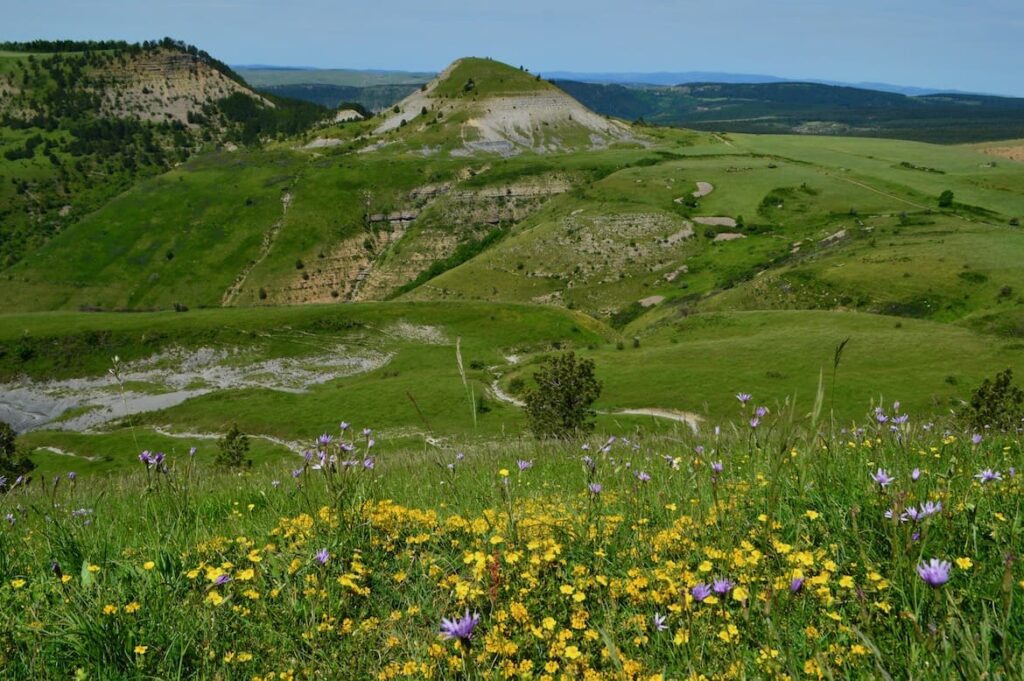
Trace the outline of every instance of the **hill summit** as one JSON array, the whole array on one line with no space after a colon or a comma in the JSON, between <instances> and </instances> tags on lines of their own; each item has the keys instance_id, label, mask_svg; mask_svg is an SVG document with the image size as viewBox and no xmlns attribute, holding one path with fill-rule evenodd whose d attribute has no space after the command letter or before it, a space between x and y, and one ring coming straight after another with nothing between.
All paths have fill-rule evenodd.
<instances>
[{"instance_id":1,"label":"hill summit","mask_svg":"<svg viewBox=\"0 0 1024 681\"><path fill-rule=\"evenodd\" d=\"M602 148L613 142L632 139L632 132L627 124L594 113L554 85L526 71L490 59L464 58L454 62L429 82L394 106L374 132L377 136L393 134L413 145L420 143L428 153L446 148L454 155L465 155L475 152L487 152L509 156L528 151L547 153L586 148Z\"/></svg>"}]
</instances>

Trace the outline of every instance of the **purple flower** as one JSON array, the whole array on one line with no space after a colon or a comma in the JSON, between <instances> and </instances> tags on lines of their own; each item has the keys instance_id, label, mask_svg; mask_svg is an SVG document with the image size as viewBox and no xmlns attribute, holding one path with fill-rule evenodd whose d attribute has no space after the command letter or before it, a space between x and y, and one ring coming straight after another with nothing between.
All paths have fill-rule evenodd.
<instances>
[{"instance_id":1,"label":"purple flower","mask_svg":"<svg viewBox=\"0 0 1024 681\"><path fill-rule=\"evenodd\" d=\"M362 431L362 436L367 437L371 435L372 431L370 428L364 428Z\"/></svg>"},{"instance_id":2,"label":"purple flower","mask_svg":"<svg viewBox=\"0 0 1024 681\"><path fill-rule=\"evenodd\" d=\"M581 446L581 450L584 451L588 451L590 450L590 446L589 443L585 443Z\"/></svg>"},{"instance_id":3,"label":"purple flower","mask_svg":"<svg viewBox=\"0 0 1024 681\"><path fill-rule=\"evenodd\" d=\"M695 448L695 453L699 455L703 455L705 450L704 446L702 445L697 445Z\"/></svg>"},{"instance_id":4,"label":"purple flower","mask_svg":"<svg viewBox=\"0 0 1024 681\"><path fill-rule=\"evenodd\" d=\"M76 473L72 471L67 474L68 480L73 482L77 479L77 475Z\"/></svg>"},{"instance_id":5,"label":"purple flower","mask_svg":"<svg viewBox=\"0 0 1024 681\"><path fill-rule=\"evenodd\" d=\"M752 398L752 394L741 392L736 395L736 397L744 407Z\"/></svg>"},{"instance_id":6,"label":"purple flower","mask_svg":"<svg viewBox=\"0 0 1024 681\"><path fill-rule=\"evenodd\" d=\"M374 438L369 438L366 444L367 448L368 449L369 449L375 446L376 442Z\"/></svg>"},{"instance_id":7,"label":"purple flower","mask_svg":"<svg viewBox=\"0 0 1024 681\"><path fill-rule=\"evenodd\" d=\"M977 445L981 443L983 438L982 439L982 435L976 433L972 435L971 441L973 445Z\"/></svg>"},{"instance_id":8,"label":"purple flower","mask_svg":"<svg viewBox=\"0 0 1024 681\"><path fill-rule=\"evenodd\" d=\"M7 513L5 516L5 520L12 526L14 525L16 521L15 516L11 513Z\"/></svg>"},{"instance_id":9,"label":"purple flower","mask_svg":"<svg viewBox=\"0 0 1024 681\"><path fill-rule=\"evenodd\" d=\"M461 452L458 452L456 456L456 461L462 462L465 458L465 454Z\"/></svg>"},{"instance_id":10,"label":"purple flower","mask_svg":"<svg viewBox=\"0 0 1024 681\"><path fill-rule=\"evenodd\" d=\"M901 425L907 422L909 418L909 416L905 414L894 417L891 422L896 425Z\"/></svg>"},{"instance_id":11,"label":"purple flower","mask_svg":"<svg viewBox=\"0 0 1024 681\"><path fill-rule=\"evenodd\" d=\"M914 482L918 481L921 475L921 472L919 468L915 468L911 473L911 480Z\"/></svg>"},{"instance_id":12,"label":"purple flower","mask_svg":"<svg viewBox=\"0 0 1024 681\"><path fill-rule=\"evenodd\" d=\"M716 579L713 583L712 588L715 593L720 595L724 595L732 589L734 585L729 579Z\"/></svg>"},{"instance_id":13,"label":"purple flower","mask_svg":"<svg viewBox=\"0 0 1024 681\"><path fill-rule=\"evenodd\" d=\"M749 424L752 429L756 429L759 425L760 424L760 420L758 417L754 417L750 419Z\"/></svg>"},{"instance_id":14,"label":"purple flower","mask_svg":"<svg viewBox=\"0 0 1024 681\"><path fill-rule=\"evenodd\" d=\"M524 471L533 467L533 460L524 460L520 459L516 461L519 471Z\"/></svg>"},{"instance_id":15,"label":"purple flower","mask_svg":"<svg viewBox=\"0 0 1024 681\"><path fill-rule=\"evenodd\" d=\"M668 629L667 624L666 626L667 617L656 613L653 617L653 625L656 631L660 632Z\"/></svg>"},{"instance_id":16,"label":"purple flower","mask_svg":"<svg viewBox=\"0 0 1024 681\"><path fill-rule=\"evenodd\" d=\"M349 429L350 425L347 421L342 421L339 426L340 430L344 432L345 431Z\"/></svg>"},{"instance_id":17,"label":"purple flower","mask_svg":"<svg viewBox=\"0 0 1024 681\"><path fill-rule=\"evenodd\" d=\"M144 450L144 451L140 453L138 457L141 463L148 464L152 463L150 452L148 450Z\"/></svg>"},{"instance_id":18,"label":"purple flower","mask_svg":"<svg viewBox=\"0 0 1024 681\"><path fill-rule=\"evenodd\" d=\"M646 471L640 471L635 474L637 479L641 482L645 483L651 481L651 477Z\"/></svg>"},{"instance_id":19,"label":"purple flower","mask_svg":"<svg viewBox=\"0 0 1024 681\"><path fill-rule=\"evenodd\" d=\"M804 578L800 577L796 577L791 580L789 588L792 593L796 593L800 592L804 583Z\"/></svg>"},{"instance_id":20,"label":"purple flower","mask_svg":"<svg viewBox=\"0 0 1024 681\"><path fill-rule=\"evenodd\" d=\"M755 415L759 418L763 418L768 412L767 408L763 406L758 406L755 410Z\"/></svg>"},{"instance_id":21,"label":"purple flower","mask_svg":"<svg viewBox=\"0 0 1024 681\"><path fill-rule=\"evenodd\" d=\"M723 462L720 460L711 463L711 469L715 474L719 474L723 472L724 466Z\"/></svg>"},{"instance_id":22,"label":"purple flower","mask_svg":"<svg viewBox=\"0 0 1024 681\"><path fill-rule=\"evenodd\" d=\"M214 582L214 586L221 586L231 581L232 581L232 577L226 573L218 576Z\"/></svg>"},{"instance_id":23,"label":"purple flower","mask_svg":"<svg viewBox=\"0 0 1024 681\"><path fill-rule=\"evenodd\" d=\"M291 474L293 478L297 478L301 476L303 472L303 468L300 468L292 470Z\"/></svg>"},{"instance_id":24,"label":"purple flower","mask_svg":"<svg viewBox=\"0 0 1024 681\"><path fill-rule=\"evenodd\" d=\"M446 639L456 639L464 645L468 645L473 635L474 630L480 620L479 614L471 614L467 608L465 615L459 619L451 619L443 618L441 624L441 632Z\"/></svg>"},{"instance_id":25,"label":"purple flower","mask_svg":"<svg viewBox=\"0 0 1024 681\"><path fill-rule=\"evenodd\" d=\"M997 482L1002 480L1001 474L997 471L993 471L992 469L986 469L973 476L980 481L979 482L983 484L991 482Z\"/></svg>"},{"instance_id":26,"label":"purple flower","mask_svg":"<svg viewBox=\"0 0 1024 681\"><path fill-rule=\"evenodd\" d=\"M888 417L885 413L881 411L877 411L875 415L876 419L879 424L883 424L888 421Z\"/></svg>"},{"instance_id":27,"label":"purple flower","mask_svg":"<svg viewBox=\"0 0 1024 681\"><path fill-rule=\"evenodd\" d=\"M890 476L888 472L881 468L877 468L879 469L871 475L872 479L882 488L886 487L894 481L894 477Z\"/></svg>"},{"instance_id":28,"label":"purple flower","mask_svg":"<svg viewBox=\"0 0 1024 681\"><path fill-rule=\"evenodd\" d=\"M915 530L911 537L913 542L915 542L915 543L920 540L921 535L919 530Z\"/></svg>"},{"instance_id":29,"label":"purple flower","mask_svg":"<svg viewBox=\"0 0 1024 681\"><path fill-rule=\"evenodd\" d=\"M326 548L322 548L315 554L315 558L321 565L325 565L328 561L331 556Z\"/></svg>"},{"instance_id":30,"label":"purple flower","mask_svg":"<svg viewBox=\"0 0 1024 681\"><path fill-rule=\"evenodd\" d=\"M317 443L322 446L326 446L330 444L332 440L332 436L326 433L322 433L317 439Z\"/></svg>"},{"instance_id":31,"label":"purple flower","mask_svg":"<svg viewBox=\"0 0 1024 681\"><path fill-rule=\"evenodd\" d=\"M372 457L368 457L363 460L363 465L364 469L370 470L374 469L375 465L375 461Z\"/></svg>"},{"instance_id":32,"label":"purple flower","mask_svg":"<svg viewBox=\"0 0 1024 681\"><path fill-rule=\"evenodd\" d=\"M921 506L918 512L918 518L922 520L932 515L935 515L941 512L943 507L941 501L937 502L933 501L925 501Z\"/></svg>"},{"instance_id":33,"label":"purple flower","mask_svg":"<svg viewBox=\"0 0 1024 681\"><path fill-rule=\"evenodd\" d=\"M602 485L599 483L590 483L588 486L590 493L595 496L601 493L603 489Z\"/></svg>"},{"instance_id":34,"label":"purple flower","mask_svg":"<svg viewBox=\"0 0 1024 681\"><path fill-rule=\"evenodd\" d=\"M197 451L197 448L193 446L189 450L189 455L190 457L194 457Z\"/></svg>"},{"instance_id":35,"label":"purple flower","mask_svg":"<svg viewBox=\"0 0 1024 681\"><path fill-rule=\"evenodd\" d=\"M588 455L582 456L582 460L587 467L593 472L596 468L596 462Z\"/></svg>"},{"instance_id":36,"label":"purple flower","mask_svg":"<svg viewBox=\"0 0 1024 681\"><path fill-rule=\"evenodd\" d=\"M922 562L917 565L917 572L921 579L927 583L931 587L936 588L947 582L950 576L950 571L952 567L951 563L947 561L941 561L933 557L928 563Z\"/></svg>"},{"instance_id":37,"label":"purple flower","mask_svg":"<svg viewBox=\"0 0 1024 681\"><path fill-rule=\"evenodd\" d=\"M700 583L691 588L691 594L696 601L701 602L703 601L711 595L712 591L710 586L704 583Z\"/></svg>"}]
</instances>

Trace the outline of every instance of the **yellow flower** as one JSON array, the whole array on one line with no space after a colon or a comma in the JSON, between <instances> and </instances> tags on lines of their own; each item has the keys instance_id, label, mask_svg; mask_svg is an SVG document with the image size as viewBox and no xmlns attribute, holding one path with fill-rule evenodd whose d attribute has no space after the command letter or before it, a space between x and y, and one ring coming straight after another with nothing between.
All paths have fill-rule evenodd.
<instances>
[{"instance_id":1,"label":"yellow flower","mask_svg":"<svg viewBox=\"0 0 1024 681\"><path fill-rule=\"evenodd\" d=\"M61 582L64 584L68 583L73 578L69 575L65 574L61 576Z\"/></svg>"},{"instance_id":2,"label":"yellow flower","mask_svg":"<svg viewBox=\"0 0 1024 681\"><path fill-rule=\"evenodd\" d=\"M124 607L125 612L131 614L136 612L141 608L140 604L136 601L132 601Z\"/></svg>"},{"instance_id":3,"label":"yellow flower","mask_svg":"<svg viewBox=\"0 0 1024 681\"><path fill-rule=\"evenodd\" d=\"M241 652L243 653L238 653L237 658L238 662L247 662L253 660L253 654L246 652Z\"/></svg>"},{"instance_id":4,"label":"yellow flower","mask_svg":"<svg viewBox=\"0 0 1024 681\"><path fill-rule=\"evenodd\" d=\"M508 469L499 469L499 476L504 477L508 477L509 473Z\"/></svg>"},{"instance_id":5,"label":"yellow flower","mask_svg":"<svg viewBox=\"0 0 1024 681\"><path fill-rule=\"evenodd\" d=\"M575 590L573 586L564 584L559 587L560 592L564 595L568 595L572 594Z\"/></svg>"},{"instance_id":6,"label":"yellow flower","mask_svg":"<svg viewBox=\"0 0 1024 681\"><path fill-rule=\"evenodd\" d=\"M153 561L146 561L143 565L143 569L149 571L149 570L153 570L155 566L155 562Z\"/></svg>"},{"instance_id":7,"label":"yellow flower","mask_svg":"<svg viewBox=\"0 0 1024 681\"><path fill-rule=\"evenodd\" d=\"M703 573L710 572L713 568L712 562L705 560L698 566L698 570Z\"/></svg>"},{"instance_id":8,"label":"yellow flower","mask_svg":"<svg viewBox=\"0 0 1024 681\"><path fill-rule=\"evenodd\" d=\"M813 510L807 510L805 514L807 518L813 521L817 519L821 516L817 511Z\"/></svg>"},{"instance_id":9,"label":"yellow flower","mask_svg":"<svg viewBox=\"0 0 1024 681\"><path fill-rule=\"evenodd\" d=\"M848 589L854 588L854 581L852 577L848 575L844 575L844 576L840 578L839 583L840 587Z\"/></svg>"},{"instance_id":10,"label":"yellow flower","mask_svg":"<svg viewBox=\"0 0 1024 681\"><path fill-rule=\"evenodd\" d=\"M87 568L90 573L94 573L94 574L100 571L100 567L96 565L92 564L89 564Z\"/></svg>"},{"instance_id":11,"label":"yellow flower","mask_svg":"<svg viewBox=\"0 0 1024 681\"><path fill-rule=\"evenodd\" d=\"M248 555L248 560L254 563L258 563L262 561L262 558L257 550L253 549L255 550L250 551Z\"/></svg>"},{"instance_id":12,"label":"yellow flower","mask_svg":"<svg viewBox=\"0 0 1024 681\"><path fill-rule=\"evenodd\" d=\"M118 610L117 606L110 604L106 604L103 609L103 614L108 616L115 614Z\"/></svg>"},{"instance_id":13,"label":"yellow flower","mask_svg":"<svg viewBox=\"0 0 1024 681\"><path fill-rule=\"evenodd\" d=\"M969 569L973 566L973 562L971 558L967 557L960 557L955 559L955 562L958 568L965 570Z\"/></svg>"},{"instance_id":14,"label":"yellow flower","mask_svg":"<svg viewBox=\"0 0 1024 681\"><path fill-rule=\"evenodd\" d=\"M242 570L237 573L236 578L241 581L247 581L253 579L255 573L252 568Z\"/></svg>"},{"instance_id":15,"label":"yellow flower","mask_svg":"<svg viewBox=\"0 0 1024 681\"><path fill-rule=\"evenodd\" d=\"M25 580L21 579L13 579L10 583L13 588L17 590L21 588L26 584Z\"/></svg>"},{"instance_id":16,"label":"yellow flower","mask_svg":"<svg viewBox=\"0 0 1024 681\"><path fill-rule=\"evenodd\" d=\"M219 606L225 599L216 591L210 591L206 597L205 602L209 603L215 606Z\"/></svg>"},{"instance_id":17,"label":"yellow flower","mask_svg":"<svg viewBox=\"0 0 1024 681\"><path fill-rule=\"evenodd\" d=\"M578 648L574 646L567 646L564 654L567 659L574 660L579 658L581 654Z\"/></svg>"},{"instance_id":18,"label":"yellow flower","mask_svg":"<svg viewBox=\"0 0 1024 681\"><path fill-rule=\"evenodd\" d=\"M749 595L747 591L744 587L740 586L735 588L732 592L732 598L737 601L743 602L749 599Z\"/></svg>"},{"instance_id":19,"label":"yellow flower","mask_svg":"<svg viewBox=\"0 0 1024 681\"><path fill-rule=\"evenodd\" d=\"M139 645L134 648L134 652L139 655L145 655L149 647L144 645Z\"/></svg>"}]
</instances>

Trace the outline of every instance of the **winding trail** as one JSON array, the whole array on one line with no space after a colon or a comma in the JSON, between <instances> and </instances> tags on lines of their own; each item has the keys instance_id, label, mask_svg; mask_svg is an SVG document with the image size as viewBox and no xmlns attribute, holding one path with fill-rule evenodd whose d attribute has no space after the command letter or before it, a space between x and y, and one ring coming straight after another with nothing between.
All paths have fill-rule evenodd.
<instances>
[{"instance_id":1,"label":"winding trail","mask_svg":"<svg viewBox=\"0 0 1024 681\"><path fill-rule=\"evenodd\" d=\"M223 433L206 433L182 431L170 431L167 426L153 426L152 430L160 435L176 439L211 440L221 440L226 435ZM250 439L255 438L283 447L296 454L301 456L309 447L304 447L300 442L289 441L271 436L258 434L246 434Z\"/></svg>"},{"instance_id":2,"label":"winding trail","mask_svg":"<svg viewBox=\"0 0 1024 681\"><path fill-rule=\"evenodd\" d=\"M222 296L221 306L227 306L232 304L240 293L250 273L267 258L278 235L284 226L288 210L293 200L292 190L296 182L294 179L281 197L282 210L281 217L275 221L264 235L261 244L259 257L245 266L234 282Z\"/></svg>"},{"instance_id":3,"label":"winding trail","mask_svg":"<svg viewBox=\"0 0 1024 681\"><path fill-rule=\"evenodd\" d=\"M637 415L670 420L688 425L694 433L698 432L699 426L703 419L699 415L689 412L658 408L633 408L610 411L601 411L597 413L604 415ZM493 394L496 399L519 408L525 407L525 402L505 392L500 386L499 381L495 380L490 386Z\"/></svg>"}]
</instances>

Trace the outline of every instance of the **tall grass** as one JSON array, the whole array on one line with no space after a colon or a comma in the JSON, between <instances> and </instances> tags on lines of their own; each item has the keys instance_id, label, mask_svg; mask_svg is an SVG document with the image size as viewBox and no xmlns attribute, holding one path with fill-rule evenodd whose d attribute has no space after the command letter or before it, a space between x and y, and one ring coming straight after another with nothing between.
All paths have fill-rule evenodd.
<instances>
[{"instance_id":1,"label":"tall grass","mask_svg":"<svg viewBox=\"0 0 1024 681\"><path fill-rule=\"evenodd\" d=\"M214 454L204 450L121 476L21 482L0 499L0 515L11 514L0 532L0 668L6 678L501 678L1020 678L1024 673L1024 618L1017 603L1024 586L1018 562L1024 531L1019 435L965 433L901 418L893 408L868 415L864 425L833 429L799 417L786 404L751 424L753 402L728 427L694 434L687 427L654 436L640 430L584 443L508 439L460 449L426 445L373 459L370 437L340 433L327 444L311 444L309 458L243 472L210 472L198 463ZM440 622L468 611L481 615L472 638L462 643L441 637ZM933 558L953 562L948 582L932 588L918 575L917 565ZM698 601L694 587L718 581L721 593ZM895 480L882 487L871 477L881 467ZM929 500L942 509L915 520ZM1000 474L986 483L976 477L984 468Z\"/></svg>"}]
</instances>

